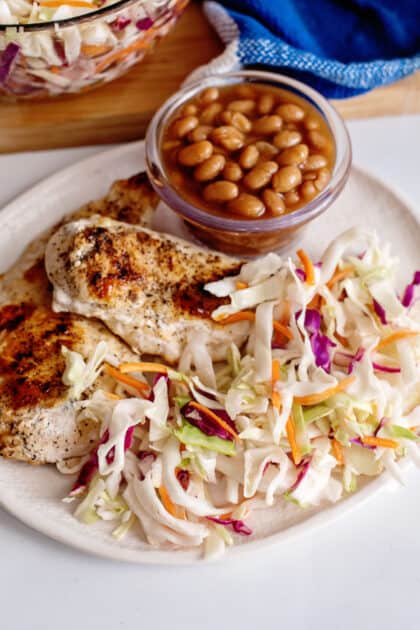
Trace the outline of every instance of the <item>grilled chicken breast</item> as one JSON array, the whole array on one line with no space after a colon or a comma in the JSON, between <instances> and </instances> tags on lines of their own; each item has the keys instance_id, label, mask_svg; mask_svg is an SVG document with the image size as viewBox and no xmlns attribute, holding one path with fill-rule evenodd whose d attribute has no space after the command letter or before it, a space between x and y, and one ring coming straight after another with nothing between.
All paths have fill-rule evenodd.
<instances>
[{"instance_id":1,"label":"grilled chicken breast","mask_svg":"<svg viewBox=\"0 0 420 630\"><path fill-rule=\"evenodd\" d=\"M0 287L0 302L28 300L32 303L42 304L51 303L51 294L48 280L44 268L44 256L47 243L50 237L62 224L82 218L99 215L133 224L151 226L153 214L159 200L148 180L146 173L142 172L127 179L114 182L109 191L103 198L88 203L76 211L64 217L61 221L31 243L25 250L18 260L6 273L1 276Z\"/></svg>"},{"instance_id":2,"label":"grilled chicken breast","mask_svg":"<svg viewBox=\"0 0 420 630\"><path fill-rule=\"evenodd\" d=\"M99 427L92 421L76 422L76 403L69 398L69 389L61 382L66 363L60 351L63 345L82 354L86 359L93 351L100 340L107 341L109 352L121 360L133 360L133 356L128 347L108 331L101 323L66 313L53 313L50 308L24 302L20 304L9 304L0 308L0 373L2 380L0 387L0 453L5 457L38 463L61 461L66 458L86 454L97 440ZM112 384L106 376L100 376L94 385L110 391ZM87 394L92 394L92 388Z\"/></svg>"},{"instance_id":3,"label":"grilled chicken breast","mask_svg":"<svg viewBox=\"0 0 420 630\"><path fill-rule=\"evenodd\" d=\"M133 359L134 355L124 343L97 321L66 313L54 313L51 308L52 292L44 267L44 252L51 231L32 243L8 272L0 280L0 454L6 457L36 463L55 462L87 453L98 436L98 427L92 422L76 423L76 403L69 399L69 389L61 382L65 365L61 350L64 345L88 358L100 340L107 341L109 351L121 361ZM89 203L66 220L101 214L137 223L149 224L158 199L142 173L129 179L115 182L104 199ZM93 387L109 389L112 385L106 376L101 376Z\"/></svg>"},{"instance_id":4,"label":"grilled chicken breast","mask_svg":"<svg viewBox=\"0 0 420 630\"><path fill-rule=\"evenodd\" d=\"M248 329L247 321L232 327L215 323L211 318L211 312L225 300L213 296L204 290L204 284L238 272L241 265L240 261L199 248L178 238L116 221L94 218L65 224L50 238L46 252L46 270L54 288L53 308L57 311L68 311L100 319L115 333L121 337L137 352L158 355L173 363L178 360L191 331L198 331L202 339L206 339L214 360L225 358L227 345L233 340L240 343Z\"/></svg>"}]
</instances>

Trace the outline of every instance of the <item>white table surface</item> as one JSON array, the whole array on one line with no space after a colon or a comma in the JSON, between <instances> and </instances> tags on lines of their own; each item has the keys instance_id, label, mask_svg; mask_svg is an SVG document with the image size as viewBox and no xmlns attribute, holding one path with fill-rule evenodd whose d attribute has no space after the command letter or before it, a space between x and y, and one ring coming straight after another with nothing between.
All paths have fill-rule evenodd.
<instances>
[{"instance_id":1,"label":"white table surface","mask_svg":"<svg viewBox=\"0 0 420 630\"><path fill-rule=\"evenodd\" d=\"M397 629L416 630L420 627L418 608L420 581L420 527L419 472L415 470L408 475L406 486L395 492L383 492L349 516L323 529L280 546L245 555L242 559L192 568L141 567L116 563L88 556L56 543L31 530L0 509L0 573L1 629L13 630L168 629L218 629L349 630ZM420 208L419 148L420 116L351 122L349 126L353 142L355 162L397 186ZM50 173L105 148L88 148L0 156L0 206Z\"/></svg>"}]
</instances>

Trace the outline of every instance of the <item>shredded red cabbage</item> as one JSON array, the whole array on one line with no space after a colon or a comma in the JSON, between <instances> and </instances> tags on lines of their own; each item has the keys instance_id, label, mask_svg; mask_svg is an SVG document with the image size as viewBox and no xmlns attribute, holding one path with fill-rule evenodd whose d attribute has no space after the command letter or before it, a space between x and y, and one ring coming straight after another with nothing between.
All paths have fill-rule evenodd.
<instances>
[{"instance_id":1,"label":"shredded red cabbage","mask_svg":"<svg viewBox=\"0 0 420 630\"><path fill-rule=\"evenodd\" d=\"M304 325L309 334L312 350L315 358L315 362L317 366L322 368L329 373L331 368L330 348L336 347L336 343L334 342L328 337L320 332L321 324L322 323L321 314L316 309L308 309L305 313L305 320ZM296 313L296 318L299 318L300 312Z\"/></svg>"},{"instance_id":2,"label":"shredded red cabbage","mask_svg":"<svg viewBox=\"0 0 420 630\"><path fill-rule=\"evenodd\" d=\"M235 423L231 418L225 409L218 409L214 410L214 408L212 411L234 430L235 431L236 431L236 427Z\"/></svg>"},{"instance_id":3,"label":"shredded red cabbage","mask_svg":"<svg viewBox=\"0 0 420 630\"><path fill-rule=\"evenodd\" d=\"M97 446L91 454L89 459L83 466L79 472L78 477L69 494L69 496L76 496L82 493L87 487L98 470L99 463L98 458L98 447L103 444L106 443L109 438L109 431L105 431L105 432Z\"/></svg>"},{"instance_id":4,"label":"shredded red cabbage","mask_svg":"<svg viewBox=\"0 0 420 630\"><path fill-rule=\"evenodd\" d=\"M59 40L55 39L54 39L53 43L54 49L60 59L63 63L63 65L68 66L68 64L66 56L63 42Z\"/></svg>"},{"instance_id":5,"label":"shredded red cabbage","mask_svg":"<svg viewBox=\"0 0 420 630\"><path fill-rule=\"evenodd\" d=\"M218 524L225 526L231 526L235 532L241 535L247 536L252 535L252 531L242 520L228 519L223 519L215 517L208 516L207 519Z\"/></svg>"},{"instance_id":6,"label":"shredded red cabbage","mask_svg":"<svg viewBox=\"0 0 420 630\"><path fill-rule=\"evenodd\" d=\"M210 399L211 400L216 401L216 397L214 394L207 392L203 390L198 387L196 387L196 391L206 398Z\"/></svg>"},{"instance_id":7,"label":"shredded red cabbage","mask_svg":"<svg viewBox=\"0 0 420 630\"><path fill-rule=\"evenodd\" d=\"M204 433L209 436L216 436L222 439L233 441L234 440L233 436L208 415L201 410L196 408L189 401L181 410L181 412L188 422L198 428ZM216 414L222 420L228 424L232 429L236 430L234 423L225 410L221 409L212 409L212 412Z\"/></svg>"},{"instance_id":8,"label":"shredded red cabbage","mask_svg":"<svg viewBox=\"0 0 420 630\"><path fill-rule=\"evenodd\" d=\"M373 300L373 304L374 310L383 325L387 324L386 312L382 305L378 303L374 298Z\"/></svg>"},{"instance_id":9,"label":"shredded red cabbage","mask_svg":"<svg viewBox=\"0 0 420 630\"><path fill-rule=\"evenodd\" d=\"M134 426L128 428L125 436L124 443L124 450L127 451L131 447L133 434L134 430ZM113 463L115 455L115 447L112 447L106 455L106 460L108 464ZM106 431L103 437L107 436L105 440L100 442L105 444L109 437L108 431Z\"/></svg>"},{"instance_id":10,"label":"shredded red cabbage","mask_svg":"<svg viewBox=\"0 0 420 630\"><path fill-rule=\"evenodd\" d=\"M348 367L349 365L350 359L352 359L353 355L349 353L341 352L336 352L334 355L334 364L335 364L341 367Z\"/></svg>"},{"instance_id":11,"label":"shredded red cabbage","mask_svg":"<svg viewBox=\"0 0 420 630\"><path fill-rule=\"evenodd\" d=\"M309 333L316 333L320 331L321 323L321 315L318 310L312 309L307 309L305 315L305 320L304 324Z\"/></svg>"},{"instance_id":12,"label":"shredded red cabbage","mask_svg":"<svg viewBox=\"0 0 420 630\"><path fill-rule=\"evenodd\" d=\"M284 349L285 345L284 343L279 343L276 341L272 341L271 348L274 349Z\"/></svg>"},{"instance_id":13,"label":"shredded red cabbage","mask_svg":"<svg viewBox=\"0 0 420 630\"><path fill-rule=\"evenodd\" d=\"M302 282L306 281L306 274L304 270L299 268L296 268L295 273L296 271L296 274Z\"/></svg>"},{"instance_id":14,"label":"shredded red cabbage","mask_svg":"<svg viewBox=\"0 0 420 630\"><path fill-rule=\"evenodd\" d=\"M145 31L147 30L153 26L154 22L150 17L146 17L141 19L136 22L136 26L138 30Z\"/></svg>"},{"instance_id":15,"label":"shredded red cabbage","mask_svg":"<svg viewBox=\"0 0 420 630\"><path fill-rule=\"evenodd\" d=\"M299 485L302 481L306 475L309 469L311 463L311 459L306 459L301 462L298 467L298 473L297 478L293 485L290 488L288 492L291 492L295 490Z\"/></svg>"},{"instance_id":16,"label":"shredded red cabbage","mask_svg":"<svg viewBox=\"0 0 420 630\"><path fill-rule=\"evenodd\" d=\"M139 477L142 482L145 478L145 476L150 469L153 463L157 457L155 453L151 451L147 450L140 450L137 455L137 457L140 461L139 462Z\"/></svg>"},{"instance_id":17,"label":"shredded red cabbage","mask_svg":"<svg viewBox=\"0 0 420 630\"><path fill-rule=\"evenodd\" d=\"M362 347L360 347L350 360L349 366L348 369L348 374L350 375L354 369L354 365L356 362L360 362L363 358L365 351Z\"/></svg>"},{"instance_id":18,"label":"shredded red cabbage","mask_svg":"<svg viewBox=\"0 0 420 630\"><path fill-rule=\"evenodd\" d=\"M317 366L322 368L329 373L331 368L331 363L330 348L337 346L333 341L326 336L319 333L314 333L310 339L312 348L315 358L315 362Z\"/></svg>"},{"instance_id":19,"label":"shredded red cabbage","mask_svg":"<svg viewBox=\"0 0 420 630\"><path fill-rule=\"evenodd\" d=\"M378 433L383 427L387 423L387 419L386 417L382 417L377 426L374 432L374 436L376 437Z\"/></svg>"},{"instance_id":20,"label":"shredded red cabbage","mask_svg":"<svg viewBox=\"0 0 420 630\"><path fill-rule=\"evenodd\" d=\"M401 369L397 367L392 367L379 364L375 362L372 362L372 367L373 365L374 370L381 372L388 373L400 373Z\"/></svg>"},{"instance_id":21,"label":"shredded red cabbage","mask_svg":"<svg viewBox=\"0 0 420 630\"><path fill-rule=\"evenodd\" d=\"M263 471L263 475L267 472L268 468L272 465L278 467L278 464L276 462L268 461L265 465Z\"/></svg>"},{"instance_id":22,"label":"shredded red cabbage","mask_svg":"<svg viewBox=\"0 0 420 630\"><path fill-rule=\"evenodd\" d=\"M190 478L190 474L188 470L180 469L176 471L176 476L180 484L184 490L185 491L187 491L189 486Z\"/></svg>"},{"instance_id":23,"label":"shredded red cabbage","mask_svg":"<svg viewBox=\"0 0 420 630\"><path fill-rule=\"evenodd\" d=\"M119 16L111 25L114 31L121 31L127 26L131 23L131 19L121 16Z\"/></svg>"},{"instance_id":24,"label":"shredded red cabbage","mask_svg":"<svg viewBox=\"0 0 420 630\"><path fill-rule=\"evenodd\" d=\"M415 287L420 285L420 271L416 271L414 274L413 279L411 283L406 286L403 297L401 301L403 306L407 307L411 306L414 301L415 297Z\"/></svg>"},{"instance_id":25,"label":"shredded red cabbage","mask_svg":"<svg viewBox=\"0 0 420 630\"><path fill-rule=\"evenodd\" d=\"M88 460L83 466L80 471L78 477L69 494L69 496L76 496L82 493L87 487L98 470L99 465L98 456L98 447L108 441L109 437L109 431L106 430L99 443ZM127 428L124 443L124 450L126 451L131 447L133 436L134 426ZM115 453L115 447L112 447L109 451L106 456L107 463L110 464L114 461Z\"/></svg>"},{"instance_id":26,"label":"shredded red cabbage","mask_svg":"<svg viewBox=\"0 0 420 630\"><path fill-rule=\"evenodd\" d=\"M12 70L13 65L15 61L20 50L20 46L13 42L8 44L0 57L0 83L4 83L8 78Z\"/></svg>"},{"instance_id":27,"label":"shredded red cabbage","mask_svg":"<svg viewBox=\"0 0 420 630\"><path fill-rule=\"evenodd\" d=\"M346 353L342 352L337 352L334 357L334 363L344 367L348 367L348 374L351 374L354 368L354 363L359 362L363 357L365 352L363 348L359 348L355 354ZM386 366L375 362L372 362L373 369L380 372L389 373L400 373L401 369L397 367Z\"/></svg>"},{"instance_id":28,"label":"shredded red cabbage","mask_svg":"<svg viewBox=\"0 0 420 630\"><path fill-rule=\"evenodd\" d=\"M140 450L137 455L137 458L141 461L143 461L148 458L152 458L152 461L156 461L155 460L157 456L156 455L153 451L145 450Z\"/></svg>"},{"instance_id":29,"label":"shredded red cabbage","mask_svg":"<svg viewBox=\"0 0 420 630\"><path fill-rule=\"evenodd\" d=\"M365 444L361 441L361 438L357 437L358 438L354 438L350 439L350 442L358 445L364 448L366 448L370 450L375 450L376 448L376 446L369 445Z\"/></svg>"},{"instance_id":30,"label":"shredded red cabbage","mask_svg":"<svg viewBox=\"0 0 420 630\"><path fill-rule=\"evenodd\" d=\"M163 373L156 373L154 377L151 390L149 396L149 400L154 403L155 397L154 392L154 388L158 381L163 378L166 382L169 390L170 379L169 378L167 374Z\"/></svg>"},{"instance_id":31,"label":"shredded red cabbage","mask_svg":"<svg viewBox=\"0 0 420 630\"><path fill-rule=\"evenodd\" d=\"M83 466L80 471L78 477L69 494L70 497L74 497L79 495L85 490L92 480L98 469L98 459L97 450L95 450L87 461Z\"/></svg>"},{"instance_id":32,"label":"shredded red cabbage","mask_svg":"<svg viewBox=\"0 0 420 630\"><path fill-rule=\"evenodd\" d=\"M253 533L251 529L241 520L233 520L232 524L235 532L241 535L247 536L252 534Z\"/></svg>"}]
</instances>

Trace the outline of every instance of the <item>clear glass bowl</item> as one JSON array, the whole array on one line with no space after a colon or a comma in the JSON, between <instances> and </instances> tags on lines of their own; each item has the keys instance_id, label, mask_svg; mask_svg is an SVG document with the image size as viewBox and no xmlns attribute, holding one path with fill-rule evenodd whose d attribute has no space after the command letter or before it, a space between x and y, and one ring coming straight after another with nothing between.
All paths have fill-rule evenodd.
<instances>
[{"instance_id":1,"label":"clear glass bowl","mask_svg":"<svg viewBox=\"0 0 420 630\"><path fill-rule=\"evenodd\" d=\"M167 100L155 115L149 126L146 137L146 153L148 173L153 186L164 202L183 218L195 238L213 248L227 253L243 256L256 256L270 251L288 248L295 242L304 227L312 220L326 210L337 197L343 188L349 175L352 157L350 139L345 125L339 114L321 94L297 80L278 74L250 70L208 77L183 89ZM318 196L301 208L280 217L254 220L241 220L218 216L207 212L192 204L178 194L171 184L165 170L160 149L165 128L177 109L208 86L225 86L239 83L256 83L281 88L291 92L313 105L324 118L332 134L335 144L336 157L331 179L328 185Z\"/></svg>"},{"instance_id":2,"label":"clear glass bowl","mask_svg":"<svg viewBox=\"0 0 420 630\"><path fill-rule=\"evenodd\" d=\"M77 17L50 22L41 22L24 25L0 25L0 99L9 101L38 99L70 93L82 92L113 80L128 71L130 67L139 62L158 40L169 32L190 0L121 0Z\"/></svg>"}]
</instances>

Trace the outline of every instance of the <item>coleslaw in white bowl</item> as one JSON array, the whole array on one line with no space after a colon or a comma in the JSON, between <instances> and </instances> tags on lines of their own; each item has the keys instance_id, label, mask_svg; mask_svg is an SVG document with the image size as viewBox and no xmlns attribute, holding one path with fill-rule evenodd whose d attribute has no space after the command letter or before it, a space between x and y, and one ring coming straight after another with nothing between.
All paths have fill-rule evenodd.
<instances>
[{"instance_id":1,"label":"coleslaw in white bowl","mask_svg":"<svg viewBox=\"0 0 420 630\"><path fill-rule=\"evenodd\" d=\"M204 340L192 334L177 367L142 361L118 365L102 344L87 365L78 354L64 350L68 367L63 377L77 397L89 386L101 365L115 381L114 394L97 391L91 399L80 401L80 414L97 420L101 439L96 449L81 462L62 462L59 471L79 475L65 501L77 501L75 515L84 522L112 521L114 538L121 538L133 525L147 543L162 550L201 547L206 558L218 556L240 536L253 536L247 517L258 517L258 511L292 502L302 509L328 501L333 502L356 490L359 479L380 475L386 469L400 480L400 462L406 458L420 464L418 440L420 429L420 310L416 295L420 281L419 270L399 296L394 285L398 262L372 232L352 228L334 240L317 262L300 249L296 260L272 254L243 265L239 274L208 285L204 288L227 301L212 314L221 323L249 322L248 340L242 349L231 344L222 363L213 364Z\"/></svg>"}]
</instances>

